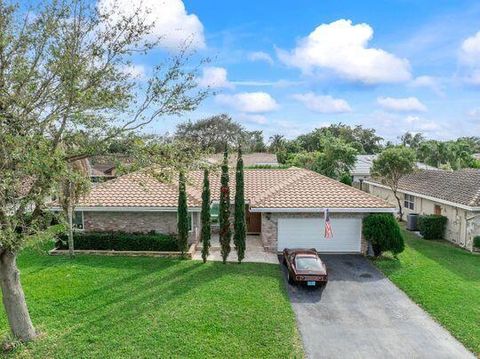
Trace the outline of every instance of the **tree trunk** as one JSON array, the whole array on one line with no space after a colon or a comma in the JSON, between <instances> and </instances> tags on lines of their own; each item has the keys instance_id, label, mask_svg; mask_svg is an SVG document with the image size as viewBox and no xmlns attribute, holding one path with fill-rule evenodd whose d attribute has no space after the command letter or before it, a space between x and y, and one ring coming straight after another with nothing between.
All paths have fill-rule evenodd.
<instances>
[{"instance_id":1,"label":"tree trunk","mask_svg":"<svg viewBox=\"0 0 480 359\"><path fill-rule=\"evenodd\" d=\"M37 336L31 320L25 299L24 293L20 281L20 274L16 264L16 254L5 249L0 255L0 282L3 298L3 303L11 330L14 337L24 342L31 341Z\"/></svg>"},{"instance_id":2,"label":"tree trunk","mask_svg":"<svg viewBox=\"0 0 480 359\"><path fill-rule=\"evenodd\" d=\"M401 201L399 197L398 196L396 191L394 191L394 195L397 201L399 208L399 220L402 221L403 219L403 212L401 204Z\"/></svg>"},{"instance_id":3,"label":"tree trunk","mask_svg":"<svg viewBox=\"0 0 480 359\"><path fill-rule=\"evenodd\" d=\"M73 228L73 207L69 205L67 210L68 222L68 243L69 255L71 259L75 256L74 249Z\"/></svg>"}]
</instances>

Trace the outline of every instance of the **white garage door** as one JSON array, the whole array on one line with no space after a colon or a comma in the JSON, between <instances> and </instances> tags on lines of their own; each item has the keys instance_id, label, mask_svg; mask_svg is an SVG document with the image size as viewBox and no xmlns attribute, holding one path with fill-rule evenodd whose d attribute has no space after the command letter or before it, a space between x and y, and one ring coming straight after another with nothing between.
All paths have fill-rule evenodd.
<instances>
[{"instance_id":1,"label":"white garage door","mask_svg":"<svg viewBox=\"0 0 480 359\"><path fill-rule=\"evenodd\" d=\"M361 234L362 222L361 218L330 218L333 233L333 237L326 239L324 236L324 222L322 218L280 218L278 221L278 250L282 252L284 248L314 248L320 252L360 252L361 246Z\"/></svg>"}]
</instances>

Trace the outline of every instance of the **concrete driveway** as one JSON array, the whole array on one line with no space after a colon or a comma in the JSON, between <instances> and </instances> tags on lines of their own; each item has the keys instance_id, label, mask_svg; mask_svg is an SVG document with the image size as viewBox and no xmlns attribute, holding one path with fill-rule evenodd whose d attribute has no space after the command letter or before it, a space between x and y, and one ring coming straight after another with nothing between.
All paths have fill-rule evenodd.
<instances>
[{"instance_id":1,"label":"concrete driveway","mask_svg":"<svg viewBox=\"0 0 480 359\"><path fill-rule=\"evenodd\" d=\"M312 358L464 358L474 358L473 354L468 351L442 327L438 324L400 290L387 279L364 257L352 255L323 255L329 271L329 281L325 288L313 289L288 285L288 289L307 357Z\"/></svg>"}]
</instances>

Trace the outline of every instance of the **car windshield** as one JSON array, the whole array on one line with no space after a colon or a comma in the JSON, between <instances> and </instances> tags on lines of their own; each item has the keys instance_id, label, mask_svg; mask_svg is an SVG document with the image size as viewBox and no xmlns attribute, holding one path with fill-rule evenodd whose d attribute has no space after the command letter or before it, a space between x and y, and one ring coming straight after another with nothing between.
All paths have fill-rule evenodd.
<instances>
[{"instance_id":1,"label":"car windshield","mask_svg":"<svg viewBox=\"0 0 480 359\"><path fill-rule=\"evenodd\" d=\"M295 260L296 264L296 268L299 270L321 270L323 269L321 263L319 259L314 257L307 257L297 256Z\"/></svg>"}]
</instances>

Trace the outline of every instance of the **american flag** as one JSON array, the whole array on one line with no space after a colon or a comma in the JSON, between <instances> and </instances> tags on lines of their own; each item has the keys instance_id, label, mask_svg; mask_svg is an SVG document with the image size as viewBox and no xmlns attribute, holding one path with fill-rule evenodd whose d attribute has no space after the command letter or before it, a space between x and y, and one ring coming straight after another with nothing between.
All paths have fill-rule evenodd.
<instances>
[{"instance_id":1,"label":"american flag","mask_svg":"<svg viewBox=\"0 0 480 359\"><path fill-rule=\"evenodd\" d=\"M330 239L333 235L329 214L329 210L327 209L326 208L324 216L325 222L325 232L324 236L326 239Z\"/></svg>"}]
</instances>

